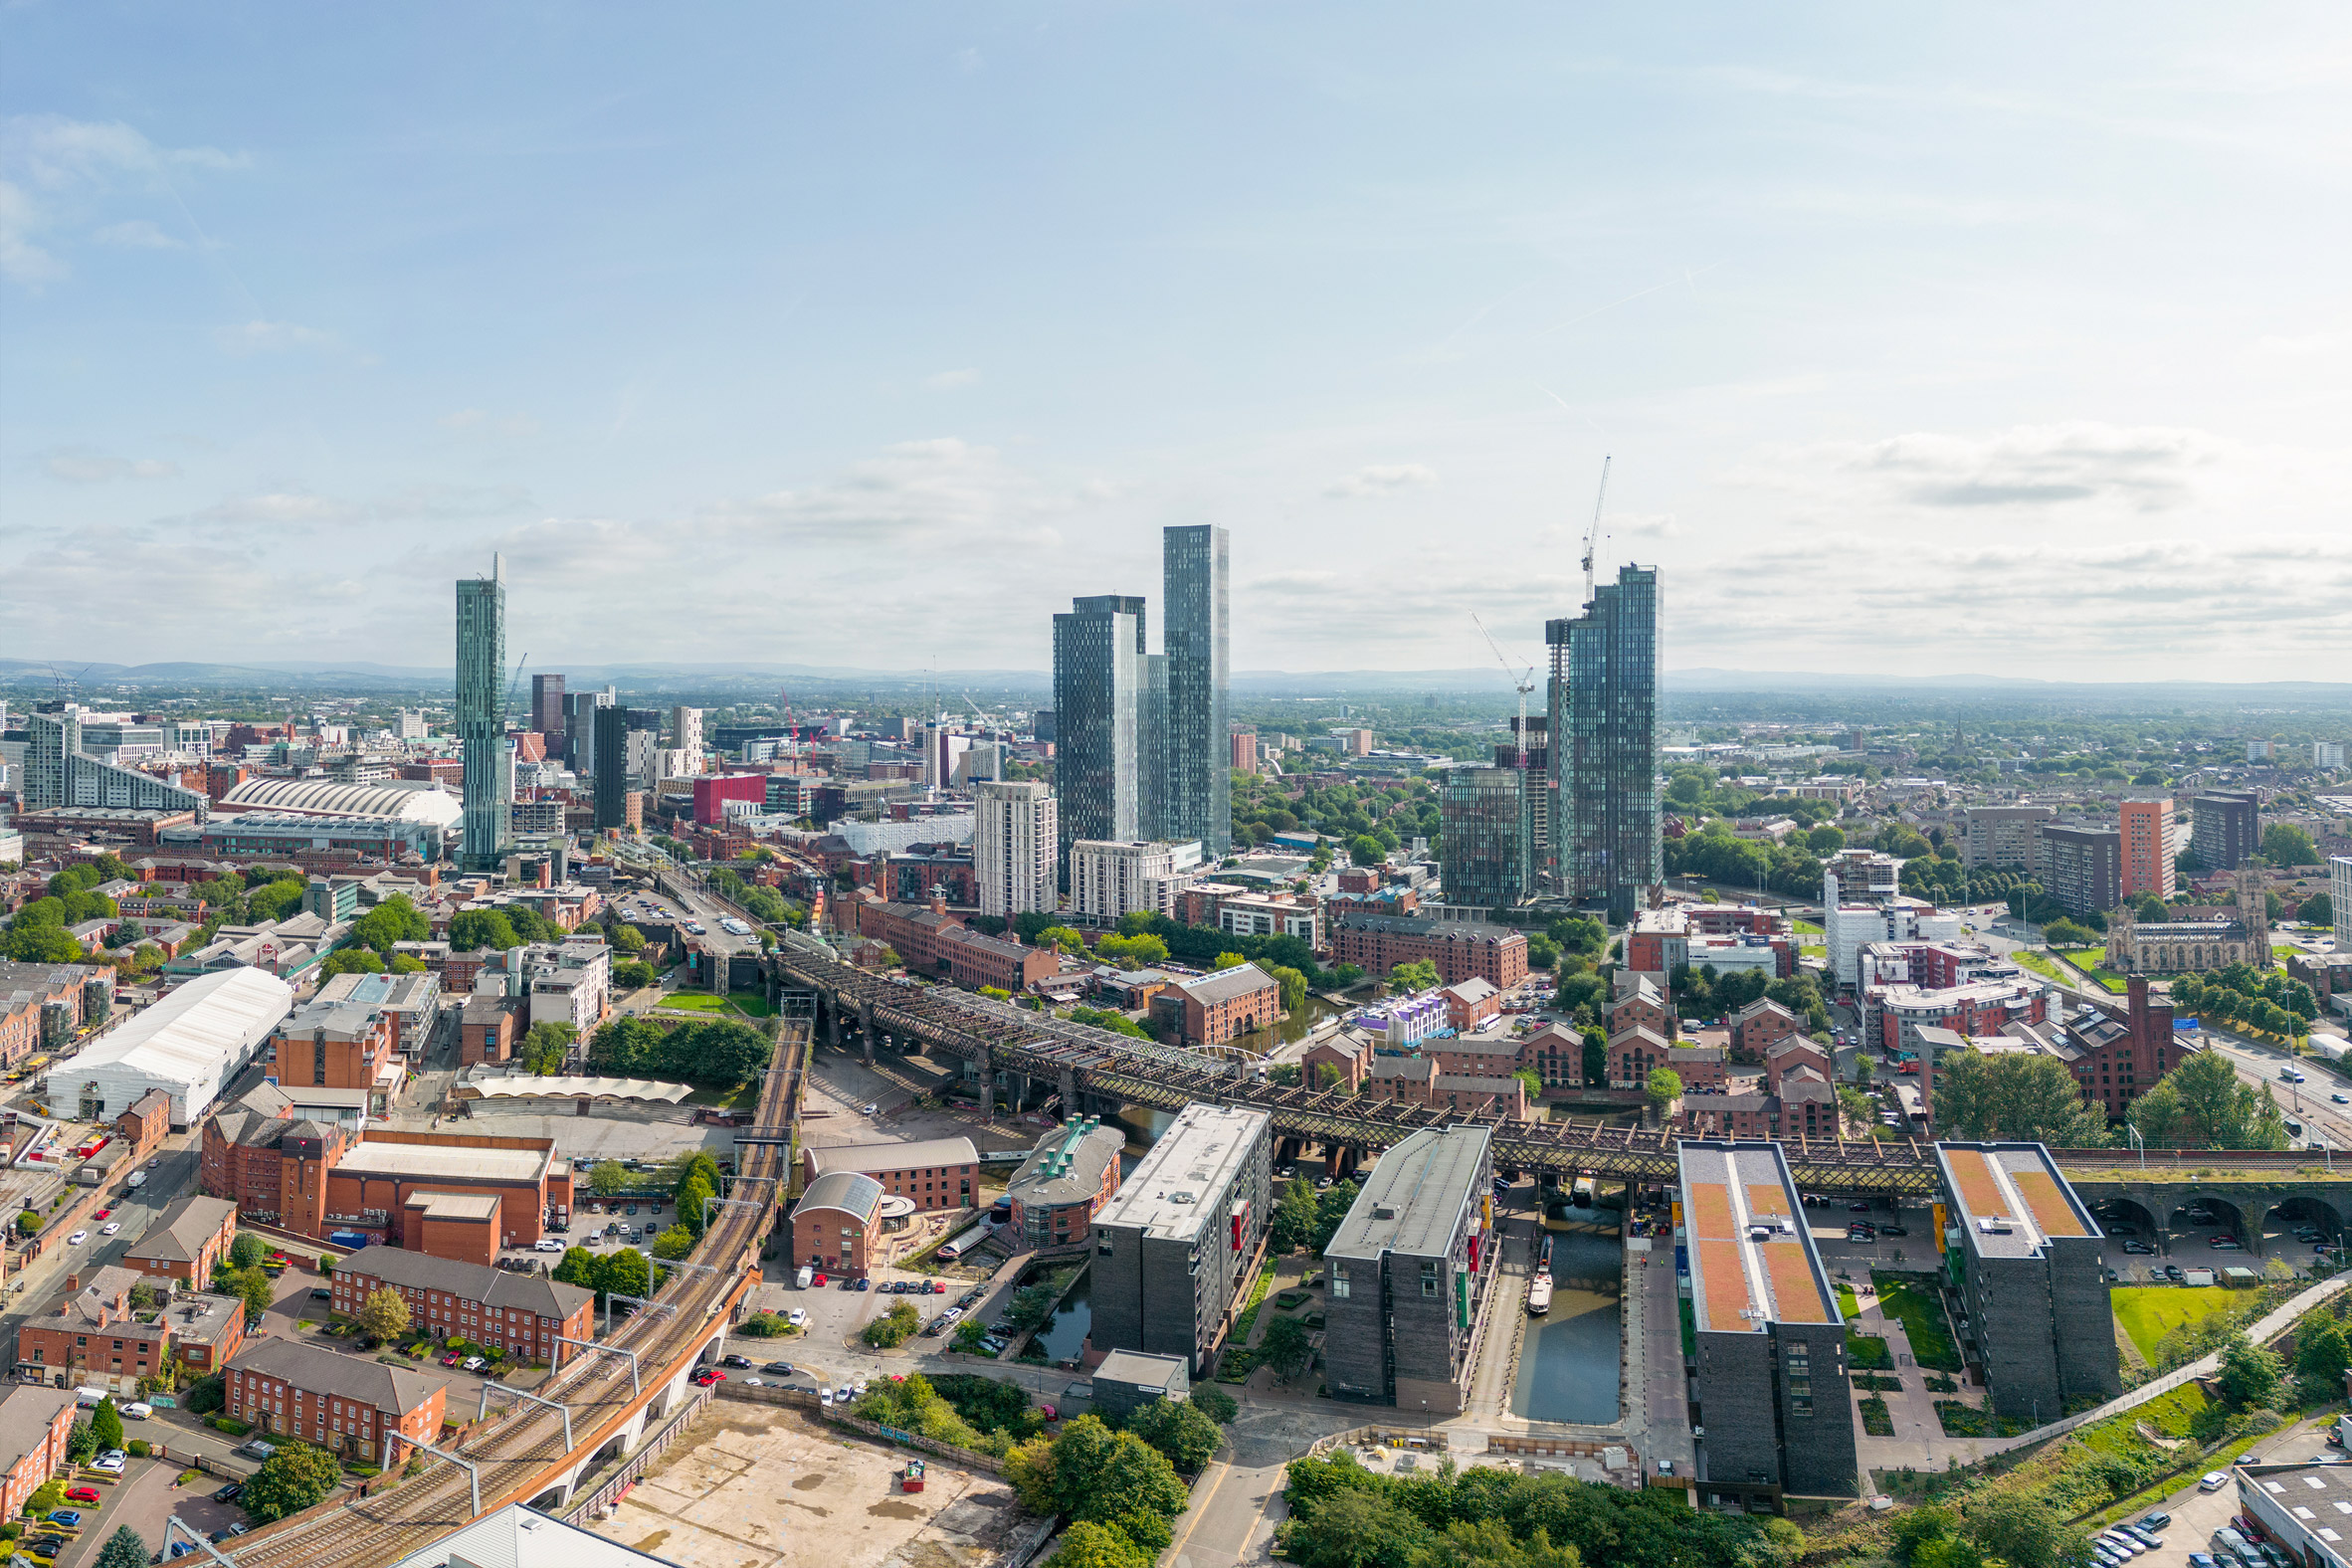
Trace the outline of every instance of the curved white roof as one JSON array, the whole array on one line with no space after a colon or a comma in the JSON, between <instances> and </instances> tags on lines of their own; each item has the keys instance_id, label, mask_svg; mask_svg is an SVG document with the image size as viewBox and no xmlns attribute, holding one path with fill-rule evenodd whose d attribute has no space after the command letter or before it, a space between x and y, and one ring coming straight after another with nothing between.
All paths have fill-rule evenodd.
<instances>
[{"instance_id":1,"label":"curved white roof","mask_svg":"<svg viewBox=\"0 0 2352 1568\"><path fill-rule=\"evenodd\" d=\"M283 980L260 969L240 967L204 975L170 991L155 1005L138 1014L58 1069L72 1078L112 1067L147 1074L166 1080L200 1083L219 1075L226 1065L242 1062L292 1011L293 989Z\"/></svg>"},{"instance_id":2,"label":"curved white roof","mask_svg":"<svg viewBox=\"0 0 2352 1568\"><path fill-rule=\"evenodd\" d=\"M464 812L458 797L424 781L381 781L366 783L340 783L324 779L256 778L235 786L221 803L223 812L260 811L351 818L379 818L453 828Z\"/></svg>"}]
</instances>

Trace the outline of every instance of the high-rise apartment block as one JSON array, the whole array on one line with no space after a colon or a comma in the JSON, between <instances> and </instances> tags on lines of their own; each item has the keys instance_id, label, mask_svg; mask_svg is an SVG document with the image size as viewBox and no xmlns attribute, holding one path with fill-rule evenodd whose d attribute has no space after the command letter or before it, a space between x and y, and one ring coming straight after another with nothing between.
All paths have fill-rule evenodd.
<instances>
[{"instance_id":1,"label":"high-rise apartment block","mask_svg":"<svg viewBox=\"0 0 2352 1568\"><path fill-rule=\"evenodd\" d=\"M1232 768L1236 771L1254 775L1259 772L1258 737L1256 731L1251 729L1240 729L1233 732L1230 739Z\"/></svg>"},{"instance_id":2,"label":"high-rise apartment block","mask_svg":"<svg viewBox=\"0 0 2352 1568\"><path fill-rule=\"evenodd\" d=\"M1579 617L1546 622L1546 640L1551 650L1548 738L1553 807L1549 815L1552 865L1547 869L1555 889L1574 897L1604 899L1611 922L1629 921L1637 908L1647 905L1664 882L1657 730L1660 658L1660 594L1657 568L1628 565L1620 569L1616 582L1602 585Z\"/></svg>"},{"instance_id":3,"label":"high-rise apartment block","mask_svg":"<svg viewBox=\"0 0 2352 1568\"><path fill-rule=\"evenodd\" d=\"M594 825L600 831L621 829L627 825L627 796L630 789L627 760L628 727L625 709L607 705L592 708Z\"/></svg>"},{"instance_id":4,"label":"high-rise apartment block","mask_svg":"<svg viewBox=\"0 0 2352 1568\"><path fill-rule=\"evenodd\" d=\"M1091 1343L1096 1350L1132 1350L1183 1357L1196 1374L1208 1371L1231 1305L1250 1282L1272 1215L1272 1120L1265 1111L1195 1102L1178 1115L1094 1220Z\"/></svg>"},{"instance_id":5,"label":"high-rise apartment block","mask_svg":"<svg viewBox=\"0 0 2352 1568\"><path fill-rule=\"evenodd\" d=\"M1679 1202L1684 1230L1696 1350L1690 1417L1697 1444L1697 1500L1701 1507L1777 1494L1853 1496L1858 1492L1858 1452L1845 1358L1846 1328L1781 1145L1776 1142L1684 1140L1678 1150Z\"/></svg>"},{"instance_id":6,"label":"high-rise apartment block","mask_svg":"<svg viewBox=\"0 0 2352 1568\"><path fill-rule=\"evenodd\" d=\"M209 813L210 799L204 792L186 789L165 779L101 759L85 751L84 723L93 716L91 710L69 701L43 702L25 717L26 735L21 791L27 811L75 806L196 812L200 817Z\"/></svg>"},{"instance_id":7,"label":"high-rise apartment block","mask_svg":"<svg viewBox=\"0 0 2352 1568\"><path fill-rule=\"evenodd\" d=\"M2329 887L2333 910L2335 948L2339 953L2352 952L2352 857L2337 856L2329 860Z\"/></svg>"},{"instance_id":8,"label":"high-rise apartment block","mask_svg":"<svg viewBox=\"0 0 2352 1568\"><path fill-rule=\"evenodd\" d=\"M1532 892L1527 788L1538 776L1504 767L1461 767L1450 770L1439 785L1443 882L1447 902L1492 910L1513 907Z\"/></svg>"},{"instance_id":9,"label":"high-rise apartment block","mask_svg":"<svg viewBox=\"0 0 2352 1568\"><path fill-rule=\"evenodd\" d=\"M463 768L462 866L469 871L500 870L511 843L512 748L505 736L503 714L507 676L503 666L505 591L501 556L494 555L490 576L461 580L457 583L455 715Z\"/></svg>"},{"instance_id":10,"label":"high-rise apartment block","mask_svg":"<svg viewBox=\"0 0 2352 1568\"><path fill-rule=\"evenodd\" d=\"M2174 870L2171 846L2172 804L2168 798L2124 800L2121 804L2121 893L2125 899L2148 892L2161 899L2169 898L2174 888Z\"/></svg>"},{"instance_id":11,"label":"high-rise apartment block","mask_svg":"<svg viewBox=\"0 0 2352 1568\"><path fill-rule=\"evenodd\" d=\"M560 736L566 732L565 676L558 674L539 674L531 677L531 697L530 728L549 737ZM555 755L552 743L549 748L550 756Z\"/></svg>"},{"instance_id":12,"label":"high-rise apartment block","mask_svg":"<svg viewBox=\"0 0 2352 1568\"><path fill-rule=\"evenodd\" d=\"M1108 926L1129 912L1153 912L1174 917L1176 895L1199 877L1202 857L1198 842L1126 841L1076 840L1072 843L1068 879L1072 897L1071 912L1080 922Z\"/></svg>"},{"instance_id":13,"label":"high-rise apartment block","mask_svg":"<svg viewBox=\"0 0 2352 1568\"><path fill-rule=\"evenodd\" d=\"M2253 791L2214 791L2194 796L2191 801L2191 851L2208 870L2235 870L2259 851L2260 831L2258 818L2259 796Z\"/></svg>"},{"instance_id":14,"label":"high-rise apartment block","mask_svg":"<svg viewBox=\"0 0 2352 1568\"><path fill-rule=\"evenodd\" d=\"M1230 771L1230 534L1225 527L1207 524L1168 526L1163 535L1163 636L1167 662L1166 753L1162 816L1152 831L1163 838L1199 841L1208 855L1222 858L1231 848Z\"/></svg>"},{"instance_id":15,"label":"high-rise apartment block","mask_svg":"<svg viewBox=\"0 0 2352 1568\"><path fill-rule=\"evenodd\" d=\"M681 756L681 774L691 775L701 773L704 744L702 709L681 705L672 709L672 744Z\"/></svg>"},{"instance_id":16,"label":"high-rise apartment block","mask_svg":"<svg viewBox=\"0 0 2352 1568\"><path fill-rule=\"evenodd\" d=\"M2041 1144L2031 1143L1939 1143L1934 1150L1948 1208L1942 1256L1962 1298L1966 1360L1983 1367L1992 1411L2036 1426L2105 1401L2122 1391L2108 1290L2099 1254L2105 1240L2097 1224Z\"/></svg>"},{"instance_id":17,"label":"high-rise apartment block","mask_svg":"<svg viewBox=\"0 0 2352 1568\"><path fill-rule=\"evenodd\" d=\"M2322 770L2340 770L2346 766L2346 748L2343 742L2315 741L2311 745L2313 767Z\"/></svg>"},{"instance_id":18,"label":"high-rise apartment block","mask_svg":"<svg viewBox=\"0 0 2352 1568\"><path fill-rule=\"evenodd\" d=\"M2037 837L2042 824L2055 821L2057 812L2050 806L2019 805L2011 806L1966 806L1963 863L1969 868L2004 868L2027 870L2036 864Z\"/></svg>"},{"instance_id":19,"label":"high-rise apartment block","mask_svg":"<svg viewBox=\"0 0 2352 1568\"><path fill-rule=\"evenodd\" d=\"M2120 831L2086 826L2044 824L2039 835L2040 858L2036 874L2047 894L2070 915L2079 916L2111 910L2121 901L2123 846Z\"/></svg>"},{"instance_id":20,"label":"high-rise apartment block","mask_svg":"<svg viewBox=\"0 0 2352 1568\"><path fill-rule=\"evenodd\" d=\"M1058 802L1044 783L983 781L975 784L975 823L972 846L981 914L1006 919L1023 912L1055 910L1057 903L1059 853Z\"/></svg>"},{"instance_id":21,"label":"high-rise apartment block","mask_svg":"<svg viewBox=\"0 0 2352 1568\"><path fill-rule=\"evenodd\" d=\"M1382 1155L1324 1253L1329 1272L1325 1370L1332 1397L1436 1414L1463 1410L1496 1263L1491 1194L1491 1129L1479 1125L1416 1131Z\"/></svg>"},{"instance_id":22,"label":"high-rise apartment block","mask_svg":"<svg viewBox=\"0 0 2352 1568\"><path fill-rule=\"evenodd\" d=\"M1071 846L1079 839L1132 841L1140 837L1137 719L1146 629L1143 599L1101 594L1074 599L1072 612L1054 616L1054 669L1057 730L1056 775L1062 867L1072 865Z\"/></svg>"}]
</instances>

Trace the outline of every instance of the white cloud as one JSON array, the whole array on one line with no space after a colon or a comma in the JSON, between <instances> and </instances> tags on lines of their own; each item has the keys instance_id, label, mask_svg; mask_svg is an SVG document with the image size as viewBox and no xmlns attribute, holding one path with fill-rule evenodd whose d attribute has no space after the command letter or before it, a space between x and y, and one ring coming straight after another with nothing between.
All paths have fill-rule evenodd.
<instances>
[{"instance_id":1,"label":"white cloud","mask_svg":"<svg viewBox=\"0 0 2352 1568\"><path fill-rule=\"evenodd\" d=\"M23 286L35 287L67 277L69 268L40 238L120 189L150 195L161 193L174 170L225 170L243 167L247 159L212 147L167 148L156 145L137 129L118 121L81 121L54 114L28 114L0 120L0 274ZM144 220L127 220L99 228L94 237L107 244L166 249L176 245L160 228Z\"/></svg>"},{"instance_id":2,"label":"white cloud","mask_svg":"<svg viewBox=\"0 0 2352 1568\"><path fill-rule=\"evenodd\" d=\"M928 389L936 391L960 389L977 384L980 379L979 371L974 368L962 368L938 372L925 377L922 384Z\"/></svg>"},{"instance_id":3,"label":"white cloud","mask_svg":"<svg viewBox=\"0 0 2352 1568\"><path fill-rule=\"evenodd\" d=\"M74 484L95 484L124 478L146 480L175 478L181 472L176 464L163 460L134 460L113 456L86 448L60 448L46 455L42 461L42 470L51 478Z\"/></svg>"},{"instance_id":4,"label":"white cloud","mask_svg":"<svg viewBox=\"0 0 2352 1568\"><path fill-rule=\"evenodd\" d=\"M102 243L128 249L175 250L184 249L184 244L147 219L133 219L105 226L94 231L93 238Z\"/></svg>"},{"instance_id":5,"label":"white cloud","mask_svg":"<svg viewBox=\"0 0 2352 1568\"><path fill-rule=\"evenodd\" d=\"M1685 531L1673 513L1648 514L1605 513L1602 520L1603 536L1628 536L1666 539L1680 537Z\"/></svg>"},{"instance_id":6,"label":"white cloud","mask_svg":"<svg viewBox=\"0 0 2352 1568\"><path fill-rule=\"evenodd\" d=\"M289 322L257 320L215 328L214 338L223 351L239 357L255 354L295 350L320 350L334 347L337 341L330 333Z\"/></svg>"},{"instance_id":7,"label":"white cloud","mask_svg":"<svg viewBox=\"0 0 2352 1568\"><path fill-rule=\"evenodd\" d=\"M1391 494L1414 489L1434 487L1440 479L1434 469L1418 464L1367 466L1325 488L1324 495L1335 498Z\"/></svg>"},{"instance_id":8,"label":"white cloud","mask_svg":"<svg viewBox=\"0 0 2352 1568\"><path fill-rule=\"evenodd\" d=\"M1978 436L1917 432L1868 443L1828 443L1768 450L1733 472L1733 482L1813 493L1864 494L1877 503L1929 507L1995 508L2095 502L2142 511L2174 508L2191 500L2198 476L2222 460L2228 444L2206 432L2164 427L2126 427L2082 422L2057 425L2021 426Z\"/></svg>"}]
</instances>

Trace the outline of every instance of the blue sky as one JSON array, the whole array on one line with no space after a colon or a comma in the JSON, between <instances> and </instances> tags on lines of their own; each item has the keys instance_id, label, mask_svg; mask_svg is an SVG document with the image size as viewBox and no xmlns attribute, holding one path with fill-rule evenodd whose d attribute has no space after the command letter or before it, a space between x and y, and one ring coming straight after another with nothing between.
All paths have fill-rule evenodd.
<instances>
[{"instance_id":1,"label":"blue sky","mask_svg":"<svg viewBox=\"0 0 2352 1568\"><path fill-rule=\"evenodd\" d=\"M1575 613L1578 541L1612 453L1604 557L1665 568L1669 666L2239 680L2345 676L2352 639L2352 19L2329 7L1720 7L1402 6L381 7L13 5L0 24L0 655L113 660L357 658L447 664L453 577L507 552L513 645L537 666L651 660L1045 667L1049 614L1076 593L1158 592L1158 527L1215 520L1233 528L1237 669L1470 667L1487 659L1471 611L1532 660L1545 616Z\"/></svg>"}]
</instances>

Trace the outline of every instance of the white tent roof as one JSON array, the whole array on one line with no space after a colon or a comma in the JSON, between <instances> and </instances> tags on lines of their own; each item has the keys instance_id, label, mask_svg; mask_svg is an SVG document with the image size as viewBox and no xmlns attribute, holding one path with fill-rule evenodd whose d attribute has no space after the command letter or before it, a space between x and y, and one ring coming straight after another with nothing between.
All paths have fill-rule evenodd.
<instances>
[{"instance_id":1,"label":"white tent roof","mask_svg":"<svg viewBox=\"0 0 2352 1568\"><path fill-rule=\"evenodd\" d=\"M692 1092L689 1084L619 1078L569 1076L516 1076L504 1078L483 1078L457 1085L460 1093L470 1090L486 1098L506 1098L558 1096L650 1100L677 1103Z\"/></svg>"},{"instance_id":2,"label":"white tent roof","mask_svg":"<svg viewBox=\"0 0 2352 1568\"><path fill-rule=\"evenodd\" d=\"M100 1039L74 1060L68 1071L74 1075L106 1068L119 1068L174 1081L201 1082L218 1077L227 1066L240 1062L292 1012L293 990L284 980L256 968L236 968L205 975L171 991L159 1002Z\"/></svg>"}]
</instances>

